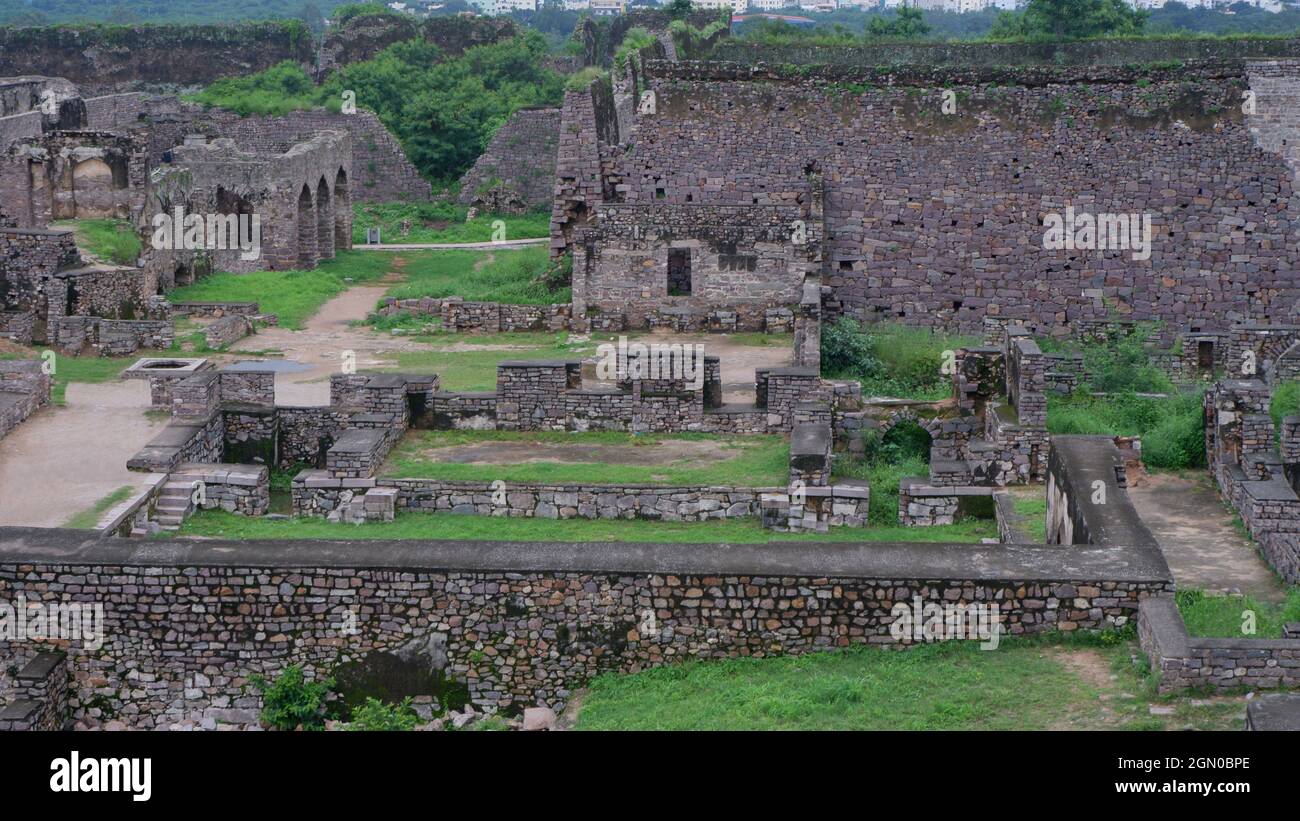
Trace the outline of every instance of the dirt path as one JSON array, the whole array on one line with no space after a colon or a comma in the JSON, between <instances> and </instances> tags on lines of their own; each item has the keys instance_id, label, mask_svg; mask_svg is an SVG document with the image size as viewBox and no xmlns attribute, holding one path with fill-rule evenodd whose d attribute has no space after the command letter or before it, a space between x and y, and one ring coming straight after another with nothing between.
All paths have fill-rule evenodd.
<instances>
[{"instance_id":1,"label":"dirt path","mask_svg":"<svg viewBox=\"0 0 1300 821\"><path fill-rule=\"evenodd\" d=\"M1257 552L1253 543L1236 529L1233 518L1219 498L1207 473L1185 474L1158 474L1147 476L1128 493L1140 515L1156 536L1179 587L1248 594L1262 600L1279 601L1284 597L1284 589Z\"/></svg>"},{"instance_id":2,"label":"dirt path","mask_svg":"<svg viewBox=\"0 0 1300 821\"><path fill-rule=\"evenodd\" d=\"M141 380L117 380L99 384L72 383L68 386L66 407L47 407L20 425L0 442L0 524L51 527L63 525L72 515L93 507L96 502L124 485L141 488L146 474L126 470L126 461L165 426L166 419L146 417L150 402L148 382Z\"/></svg>"},{"instance_id":3,"label":"dirt path","mask_svg":"<svg viewBox=\"0 0 1300 821\"><path fill-rule=\"evenodd\" d=\"M343 352L353 351L357 370L391 365L395 352L427 350L427 346L405 338L381 335L366 327L352 327L350 323L365 318L395 282L403 281L400 270L406 261L397 256L393 261L394 271L384 278L381 284L357 285L346 290L324 304L319 311L307 320L300 331L275 327L267 328L236 343L231 349L232 353L272 350L281 352L284 358L306 366L305 370L276 374L276 401L288 405L323 405L329 402L329 375L340 372Z\"/></svg>"}]
</instances>

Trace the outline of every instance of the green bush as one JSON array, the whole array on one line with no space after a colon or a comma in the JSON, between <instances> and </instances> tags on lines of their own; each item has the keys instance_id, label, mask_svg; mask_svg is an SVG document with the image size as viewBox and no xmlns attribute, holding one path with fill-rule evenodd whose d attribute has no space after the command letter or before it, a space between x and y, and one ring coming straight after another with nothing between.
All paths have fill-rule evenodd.
<instances>
[{"instance_id":1,"label":"green bush","mask_svg":"<svg viewBox=\"0 0 1300 821\"><path fill-rule=\"evenodd\" d=\"M822 341L822 369L828 376L858 379L862 384L863 395L932 400L942 399L951 395L951 375L943 372L946 354L961 347L979 344L977 339L884 322L863 328L853 319L846 317L823 327Z\"/></svg>"},{"instance_id":2,"label":"green bush","mask_svg":"<svg viewBox=\"0 0 1300 821\"><path fill-rule=\"evenodd\" d=\"M288 731L297 729L310 730L323 729L325 720L325 700L335 682L332 678L319 681L306 681L301 666L293 665L286 667L274 683L269 683L263 676L254 676L249 680L263 695L262 720L276 729Z\"/></svg>"},{"instance_id":3,"label":"green bush","mask_svg":"<svg viewBox=\"0 0 1300 821\"><path fill-rule=\"evenodd\" d=\"M411 706L410 697L397 704L385 703L368 696L362 705L353 709L351 722L346 726L349 731L411 731L422 722Z\"/></svg>"},{"instance_id":4,"label":"green bush","mask_svg":"<svg viewBox=\"0 0 1300 821\"><path fill-rule=\"evenodd\" d=\"M1151 468L1172 470L1199 467L1206 465L1203 432L1202 390L1193 390L1164 397L1147 397L1126 393L1097 398L1078 394L1065 398L1049 397L1047 427L1051 434L1079 434L1142 437L1143 462Z\"/></svg>"}]
</instances>

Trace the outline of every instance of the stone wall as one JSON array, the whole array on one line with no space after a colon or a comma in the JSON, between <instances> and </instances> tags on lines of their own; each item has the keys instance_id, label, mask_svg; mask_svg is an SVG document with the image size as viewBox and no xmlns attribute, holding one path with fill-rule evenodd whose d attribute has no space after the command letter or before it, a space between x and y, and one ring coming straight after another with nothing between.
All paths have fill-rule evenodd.
<instances>
[{"instance_id":1,"label":"stone wall","mask_svg":"<svg viewBox=\"0 0 1300 821\"><path fill-rule=\"evenodd\" d=\"M0 27L0 77L20 75L42 75L65 78L87 91L106 93L127 90L139 85L204 86L223 76L254 73L286 60L306 66L314 64L312 36L300 21L215 25L57 26L24 28Z\"/></svg>"},{"instance_id":2,"label":"stone wall","mask_svg":"<svg viewBox=\"0 0 1300 821\"><path fill-rule=\"evenodd\" d=\"M5 705L0 712L0 731L56 731L65 729L69 707L70 678L66 655L58 651L38 652L15 673L11 685L0 690L0 699Z\"/></svg>"},{"instance_id":3,"label":"stone wall","mask_svg":"<svg viewBox=\"0 0 1300 821\"><path fill-rule=\"evenodd\" d=\"M557 108L517 110L501 127L472 167L461 179L458 202L495 213L515 213L549 207L554 193L555 177L555 160L560 129L561 110Z\"/></svg>"},{"instance_id":4,"label":"stone wall","mask_svg":"<svg viewBox=\"0 0 1300 821\"><path fill-rule=\"evenodd\" d=\"M426 479L378 478L356 481L332 475L330 471L303 471L293 481L293 507L295 515L326 516L340 506L342 493L360 494L373 487L396 489L396 509L418 512L557 519L640 519L670 521L702 521L759 516L759 495L774 489L712 486L606 485L508 483L499 489L489 482L450 481Z\"/></svg>"},{"instance_id":5,"label":"stone wall","mask_svg":"<svg viewBox=\"0 0 1300 821\"><path fill-rule=\"evenodd\" d=\"M758 208L800 199L811 177L825 185L820 277L846 312L864 321L889 320L968 331L981 329L984 316L1022 319L1036 332L1061 331L1114 316L1163 321L1175 329L1243 321L1287 322L1299 295L1294 244L1287 241L1300 215L1291 166L1276 149L1291 128L1283 118L1252 118L1242 113L1242 97L1255 76L1239 56L1169 67L1165 63L991 68L808 66L646 61L642 74L655 95L655 114L634 117L626 134L609 125L599 86L565 96L551 248L575 251L575 312L582 308L581 283L587 263L574 226L586 221L595 236L614 231L603 223L605 210L646 209L634 222L647 231L640 244L666 256L653 209ZM1092 215L1137 215L1151 219L1150 256L1130 250L1067 251L1044 248L1045 221L1067 210ZM609 277L637 295L644 248L637 257L606 263ZM1273 99L1294 77L1285 66L1268 76ZM942 90L951 89L956 109L945 115ZM629 241L615 231L603 244L616 248ZM663 264L651 254L655 286ZM1259 48L1294 48L1293 40Z\"/></svg>"},{"instance_id":6,"label":"stone wall","mask_svg":"<svg viewBox=\"0 0 1300 821\"><path fill-rule=\"evenodd\" d=\"M1271 689L1300 686L1300 639L1233 639L1190 637L1173 598L1150 598L1141 603L1137 622L1139 639L1156 675L1158 692L1163 694L1179 692L1191 688L1208 688L1219 691Z\"/></svg>"},{"instance_id":7,"label":"stone wall","mask_svg":"<svg viewBox=\"0 0 1300 821\"><path fill-rule=\"evenodd\" d=\"M45 360L0 360L0 438L4 437L19 424L50 401L52 380L45 370Z\"/></svg>"},{"instance_id":8,"label":"stone wall","mask_svg":"<svg viewBox=\"0 0 1300 821\"><path fill-rule=\"evenodd\" d=\"M998 603L1002 626L1011 635L1100 629L1135 619L1141 599L1173 590L1159 553L1120 547L1080 548L1005 546L985 557L977 577L970 573L968 546L803 544L795 557L789 545L732 545L725 551L698 545L547 545L496 543L367 542L360 562L356 542L106 542L66 531L0 531L0 596L58 602L70 588L105 605L105 645L98 650L69 647L73 720L84 720L92 698L133 726L154 727L191 717L252 724L260 704L248 676L276 674L290 664L301 664L312 678L385 661L374 653L410 655L431 650L442 676L466 686L474 704L512 709L539 704L560 708L593 674L626 671L692 659L795 654L868 643L892 645L893 603ZM157 628L158 612L169 613L168 630Z\"/></svg>"}]
</instances>

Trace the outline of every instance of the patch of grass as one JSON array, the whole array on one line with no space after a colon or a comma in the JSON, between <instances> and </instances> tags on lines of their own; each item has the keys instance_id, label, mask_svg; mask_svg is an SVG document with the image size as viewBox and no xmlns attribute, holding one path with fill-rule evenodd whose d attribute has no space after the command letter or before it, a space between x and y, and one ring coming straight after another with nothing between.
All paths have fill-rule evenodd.
<instances>
[{"instance_id":1,"label":"patch of grass","mask_svg":"<svg viewBox=\"0 0 1300 821\"><path fill-rule=\"evenodd\" d=\"M1300 588L1291 588L1282 603L1261 602L1248 595L1210 596L1195 588L1176 592L1176 602L1190 636L1229 638L1281 638L1283 624L1300 621ZM1253 618L1255 634L1243 633L1243 626L1248 625L1248 618Z\"/></svg>"},{"instance_id":2,"label":"patch of grass","mask_svg":"<svg viewBox=\"0 0 1300 821\"><path fill-rule=\"evenodd\" d=\"M1047 502L1044 496L1037 495L1032 497L1024 496L1016 496L1013 500L1015 513L1026 517L1023 529L1033 537L1036 543L1042 544L1046 542L1046 522Z\"/></svg>"},{"instance_id":3,"label":"patch of grass","mask_svg":"<svg viewBox=\"0 0 1300 821\"><path fill-rule=\"evenodd\" d=\"M142 244L130 221L109 219L82 219L52 222L50 227L61 228L71 228L74 232L78 247L90 254L117 265L134 265L140 256Z\"/></svg>"},{"instance_id":4,"label":"patch of grass","mask_svg":"<svg viewBox=\"0 0 1300 821\"><path fill-rule=\"evenodd\" d=\"M1177 716L1150 716L1141 673L1128 660L1135 647L1129 640L1112 646L1097 646L1099 642L1052 638L1003 640L997 651L980 651L978 642L946 642L899 650L868 646L797 656L696 661L626 675L606 674L593 679L577 720L581 730L1032 730L1090 728L1172 729L1193 721L1197 727L1223 729L1241 726L1241 703L1230 699L1193 715L1182 708ZM1079 671L1099 666L1102 682ZM1113 683L1106 668L1117 671ZM1191 699L1177 699L1180 709Z\"/></svg>"},{"instance_id":5,"label":"patch of grass","mask_svg":"<svg viewBox=\"0 0 1300 821\"><path fill-rule=\"evenodd\" d=\"M354 203L353 243L360 244L366 242L366 229L380 227L382 243L453 243L486 242L493 240L493 223L499 220L503 224L505 240L546 237L550 234L550 210L540 210L519 214L478 214L474 220L467 222L468 208L454 203ZM402 233L403 222L409 223L409 232Z\"/></svg>"},{"instance_id":6,"label":"patch of grass","mask_svg":"<svg viewBox=\"0 0 1300 821\"><path fill-rule=\"evenodd\" d=\"M133 488L129 486L121 486L99 500L89 509L75 514L64 523L63 527L77 529L93 529L107 510L129 498L133 492Z\"/></svg>"},{"instance_id":7,"label":"patch of grass","mask_svg":"<svg viewBox=\"0 0 1300 821\"><path fill-rule=\"evenodd\" d=\"M736 436L696 433L662 434L639 434L608 432L417 431L409 434L394 448L382 470L382 476L452 480L557 483L696 485L731 485L751 487L783 487L787 481L789 466L789 445L782 436L760 435ZM680 458L654 465L601 462L526 462L515 464L470 464L440 460L437 449L496 442L541 445L563 444L576 447L621 446L650 448L659 443L681 442L717 443L728 455L725 459L696 462L690 458Z\"/></svg>"},{"instance_id":8,"label":"patch of grass","mask_svg":"<svg viewBox=\"0 0 1300 821\"><path fill-rule=\"evenodd\" d=\"M561 520L399 512L394 521L351 526L314 518L271 520L218 511L200 511L184 522L178 535L240 540L263 539L383 539L519 541L548 542L649 542L715 544L723 543L744 544L795 541L830 542L977 542L984 537L997 537L995 524L987 520L974 520L950 526L919 528L890 527L832 528L826 534L786 533L765 530L756 519L735 519L704 522L660 522L645 520Z\"/></svg>"},{"instance_id":9,"label":"patch of grass","mask_svg":"<svg viewBox=\"0 0 1300 821\"><path fill-rule=\"evenodd\" d=\"M378 280L392 269L392 255L386 252L347 251L311 270L261 271L242 274L218 272L193 284L173 290L167 296L173 302L196 301L257 301L262 312L277 314L280 327L296 330L326 302L344 291L353 284Z\"/></svg>"},{"instance_id":10,"label":"patch of grass","mask_svg":"<svg viewBox=\"0 0 1300 821\"><path fill-rule=\"evenodd\" d=\"M489 391L495 389L498 363L504 359L575 359L594 349L590 343L568 344L566 334L534 333L512 333L499 335L451 334L417 338L437 346L427 351L403 351L396 354L396 370L420 373L436 373L440 376L442 388L449 391ZM449 346L482 345L484 350L446 350ZM499 348L502 344L511 346L507 351Z\"/></svg>"},{"instance_id":11,"label":"patch of grass","mask_svg":"<svg viewBox=\"0 0 1300 821\"><path fill-rule=\"evenodd\" d=\"M1143 461L1150 468L1172 470L1204 466L1206 462L1204 448L1202 390L1192 390L1162 398L1144 397L1128 393L1096 398L1078 394L1064 398L1049 395L1047 426L1051 434L1080 434L1141 436Z\"/></svg>"},{"instance_id":12,"label":"patch of grass","mask_svg":"<svg viewBox=\"0 0 1300 821\"><path fill-rule=\"evenodd\" d=\"M890 323L862 325L847 317L825 327L822 339L822 366L827 376L859 379L864 396L883 396L921 400L937 400L949 397L952 392L951 376L943 373L946 352L980 344L978 339Z\"/></svg>"},{"instance_id":13,"label":"patch of grass","mask_svg":"<svg viewBox=\"0 0 1300 821\"><path fill-rule=\"evenodd\" d=\"M1270 414L1274 424L1276 436L1280 442L1282 422L1286 417L1300 414L1300 381L1289 381L1276 385L1271 397Z\"/></svg>"},{"instance_id":14,"label":"patch of grass","mask_svg":"<svg viewBox=\"0 0 1300 821\"><path fill-rule=\"evenodd\" d=\"M537 246L486 251L440 251L402 252L404 263L401 269L407 278L406 282L391 289L387 296L402 299L427 297L438 298L458 296L471 301L493 301L511 304L542 305L571 302L570 288L551 290L538 280L549 265L548 248Z\"/></svg>"}]
</instances>

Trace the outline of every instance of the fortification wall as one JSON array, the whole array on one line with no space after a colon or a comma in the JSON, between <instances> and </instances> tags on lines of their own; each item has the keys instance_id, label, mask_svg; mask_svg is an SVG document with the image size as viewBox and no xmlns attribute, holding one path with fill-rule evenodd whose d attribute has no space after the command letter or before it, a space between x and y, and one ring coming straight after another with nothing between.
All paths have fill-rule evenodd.
<instances>
[{"instance_id":1,"label":"fortification wall","mask_svg":"<svg viewBox=\"0 0 1300 821\"><path fill-rule=\"evenodd\" d=\"M465 205L476 205L497 213L526 211L549 206L554 195L555 177L555 161L560 130L561 110L557 108L526 109L515 112L496 133L484 152L462 179L458 201Z\"/></svg>"},{"instance_id":2,"label":"fortification wall","mask_svg":"<svg viewBox=\"0 0 1300 821\"><path fill-rule=\"evenodd\" d=\"M558 708L591 676L689 659L794 654L866 643L896 644L890 630L893 604L997 602L1007 633L1099 629L1134 618L1141 599L1172 592L1168 571L1157 553L1116 547L1080 548L1005 546L973 556L967 545L803 544L793 564L789 545L584 545L472 542L368 542L359 561L356 542L214 542L100 540L73 531L0 529L0 596L55 603L73 589L82 601L104 603L104 645L97 649L69 647L73 720L85 719L92 698L132 726L153 727L190 717L253 723L260 703L247 684L251 674L275 675L288 664L302 664L310 677L366 669L381 662L401 665L398 654L465 686L475 704L511 708L543 704Z\"/></svg>"},{"instance_id":3,"label":"fortification wall","mask_svg":"<svg viewBox=\"0 0 1300 821\"><path fill-rule=\"evenodd\" d=\"M24 28L0 27L0 76L37 75L66 78L88 93L110 93L144 85L178 87L205 85L222 77L256 72L287 60L309 67L314 64L314 44L309 31L298 21L218 25L59 26Z\"/></svg>"},{"instance_id":4,"label":"fortification wall","mask_svg":"<svg viewBox=\"0 0 1300 821\"><path fill-rule=\"evenodd\" d=\"M1186 61L1268 59L1294 57L1300 54L1300 39L1203 39L1172 38L1148 40L1119 39L1076 42L1007 43L888 43L839 46L769 45L725 38L712 49L711 59L749 64L786 65L830 65L870 68L889 65L932 66L977 66L992 67L1036 65L1125 66Z\"/></svg>"},{"instance_id":5,"label":"fortification wall","mask_svg":"<svg viewBox=\"0 0 1300 821\"><path fill-rule=\"evenodd\" d=\"M590 205L597 179L605 202L637 204L766 204L799 201L812 173L824 180L826 236L822 277L846 311L859 317L976 330L986 315L1021 319L1038 331L1120 315L1132 319L1215 326L1245 319L1286 321L1300 296L1300 250L1293 241L1300 210L1288 161L1272 148L1291 126L1285 117L1247 119L1241 110L1250 79L1241 60L1193 66L972 69L788 70L731 65L649 62L646 75L656 94L656 114L637 117L630 157L595 136L602 119L583 94L567 95L558 169L556 217ZM1149 254L1140 249L1050 250L1043 247L1047 217L1065 215L1067 207L1082 214L1150 217ZM570 225L557 218L552 239L556 252L572 245ZM944 82L952 83L954 114L944 113Z\"/></svg>"}]
</instances>

